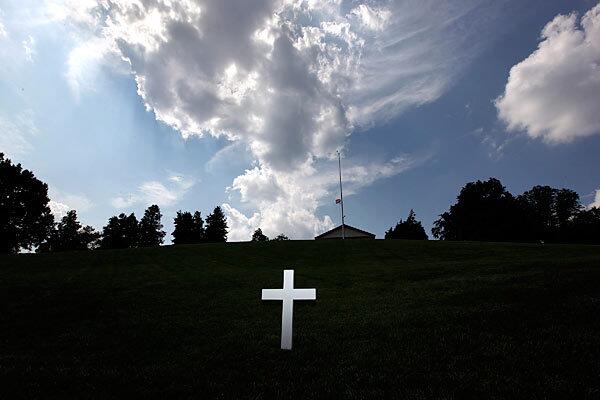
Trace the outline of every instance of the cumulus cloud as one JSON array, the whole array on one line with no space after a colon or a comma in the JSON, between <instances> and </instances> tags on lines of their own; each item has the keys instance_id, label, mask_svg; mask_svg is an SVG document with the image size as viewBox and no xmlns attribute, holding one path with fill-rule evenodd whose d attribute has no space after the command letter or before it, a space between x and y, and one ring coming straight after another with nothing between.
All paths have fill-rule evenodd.
<instances>
[{"instance_id":1,"label":"cumulus cloud","mask_svg":"<svg viewBox=\"0 0 600 400\"><path fill-rule=\"evenodd\" d=\"M176 204L196 182L181 175L171 175L165 184L158 181L148 181L143 183L138 187L137 191L126 196L120 196L113 198L110 202L113 207L119 209L127 208L138 204L149 205L155 204L161 206L170 206Z\"/></svg>"},{"instance_id":2,"label":"cumulus cloud","mask_svg":"<svg viewBox=\"0 0 600 400\"><path fill-rule=\"evenodd\" d=\"M73 20L93 34L95 43L125 61L136 82L138 94L157 119L177 129L184 137L210 135L241 143L249 150L256 168L235 179L229 191L239 191L242 201L254 185L261 184L260 202L251 201L258 216L242 223L252 226L256 221L304 237L331 225L329 219L315 217L314 212L322 195L320 187L304 185L308 170L313 170L342 147L351 133L385 121L410 107L434 101L444 93L483 44L493 25L490 21L501 11L502 2L483 0L462 0L443 2L436 0L379 1L305 0L189 0L174 2L163 0L100 0L86 3L74 12ZM95 55L93 49L81 47L72 53L73 65L83 65ZM123 206L144 196L141 189L131 198L121 198L114 203ZM77 68L66 76L77 83ZM155 184L154 192L165 192ZM237 215L229 205L230 217Z\"/></svg>"},{"instance_id":3,"label":"cumulus cloud","mask_svg":"<svg viewBox=\"0 0 600 400\"><path fill-rule=\"evenodd\" d=\"M508 125L508 129L515 131L522 130L534 138L540 138L549 143L566 143L578 138L600 133L600 114L597 109L600 102L600 4L587 12L579 23L577 14L559 15L546 25L541 34L542 39L537 50L526 59L512 68L509 77L504 94L495 101L500 117Z\"/></svg>"},{"instance_id":4,"label":"cumulus cloud","mask_svg":"<svg viewBox=\"0 0 600 400\"><path fill-rule=\"evenodd\" d=\"M262 0L251 2L245 0L163 1L115 1L87 2L74 11L74 19L85 22L115 52L127 61L136 80L139 94L156 117L181 131L183 135L226 135L232 140L244 140L260 162L278 170L290 170L315 157L327 157L342 144L352 130L392 116L411 105L429 102L438 98L451 83L476 46L465 46L478 33L476 25L457 33L453 24L477 10L484 1L469 0L440 4L437 0L400 2L372 1L349 5L341 1ZM96 55L91 46L72 55L75 60L88 59Z\"/></svg>"},{"instance_id":5,"label":"cumulus cloud","mask_svg":"<svg viewBox=\"0 0 600 400\"><path fill-rule=\"evenodd\" d=\"M330 216L316 217L317 208L327 202L333 202L338 195L337 176L337 163L329 163L318 168L307 166L289 174L281 174L269 168L257 167L247 170L244 174L236 178L229 190L240 194L241 203L256 211L247 216L227 203L223 205L230 228L230 240L248 240L255 229L260 227L266 235L273 236L282 233L300 239L307 239L335 226ZM396 175L425 162L430 156L425 155L420 157L401 156L384 163L373 162L368 164L353 162L344 171L344 193L349 196L378 180Z\"/></svg>"}]
</instances>

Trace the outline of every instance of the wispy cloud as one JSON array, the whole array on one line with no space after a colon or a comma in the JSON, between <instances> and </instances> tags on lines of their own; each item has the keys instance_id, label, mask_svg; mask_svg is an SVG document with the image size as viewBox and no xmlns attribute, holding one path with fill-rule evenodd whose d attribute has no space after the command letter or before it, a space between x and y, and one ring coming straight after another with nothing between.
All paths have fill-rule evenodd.
<instances>
[{"instance_id":1,"label":"wispy cloud","mask_svg":"<svg viewBox=\"0 0 600 400\"><path fill-rule=\"evenodd\" d=\"M34 38L30 35L26 39L22 41L23 50L24 50L26 60L30 62L33 62L36 54L36 42Z\"/></svg>"},{"instance_id":2,"label":"wispy cloud","mask_svg":"<svg viewBox=\"0 0 600 400\"><path fill-rule=\"evenodd\" d=\"M160 206L171 206L179 202L191 187L195 184L194 180L185 177L182 175L174 174L169 176L166 183L155 181L148 181L141 184L137 189L137 191L126 196L120 196L113 198L110 202L113 207L119 209L127 208L138 204L149 205L156 204Z\"/></svg>"},{"instance_id":3,"label":"wispy cloud","mask_svg":"<svg viewBox=\"0 0 600 400\"><path fill-rule=\"evenodd\" d=\"M2 20L0 19L0 40L6 39L8 37L8 33L4 25ZM1 16L2 15L0 12L0 18Z\"/></svg>"}]
</instances>

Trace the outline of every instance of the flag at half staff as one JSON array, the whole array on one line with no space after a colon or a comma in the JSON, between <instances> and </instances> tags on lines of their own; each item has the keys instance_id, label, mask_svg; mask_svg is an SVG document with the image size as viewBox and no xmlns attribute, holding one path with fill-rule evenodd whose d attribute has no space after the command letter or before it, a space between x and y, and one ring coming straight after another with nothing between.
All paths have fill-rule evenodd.
<instances>
[{"instance_id":1,"label":"flag at half staff","mask_svg":"<svg viewBox=\"0 0 600 400\"><path fill-rule=\"evenodd\" d=\"M341 203L341 199L339 198L338 197L335 201L336 204L340 204Z\"/></svg>"}]
</instances>

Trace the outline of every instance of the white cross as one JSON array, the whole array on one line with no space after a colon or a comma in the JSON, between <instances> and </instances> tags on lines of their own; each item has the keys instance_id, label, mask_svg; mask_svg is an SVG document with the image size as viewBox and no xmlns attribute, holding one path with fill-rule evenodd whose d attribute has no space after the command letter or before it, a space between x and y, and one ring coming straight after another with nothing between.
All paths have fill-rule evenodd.
<instances>
[{"instance_id":1,"label":"white cross","mask_svg":"<svg viewBox=\"0 0 600 400\"><path fill-rule=\"evenodd\" d=\"M316 289L294 289L294 270L284 270L284 282L283 289L262 289L262 300L282 300L282 319L281 342L281 349L290 350L292 347L292 331L293 309L293 300L316 300Z\"/></svg>"}]
</instances>

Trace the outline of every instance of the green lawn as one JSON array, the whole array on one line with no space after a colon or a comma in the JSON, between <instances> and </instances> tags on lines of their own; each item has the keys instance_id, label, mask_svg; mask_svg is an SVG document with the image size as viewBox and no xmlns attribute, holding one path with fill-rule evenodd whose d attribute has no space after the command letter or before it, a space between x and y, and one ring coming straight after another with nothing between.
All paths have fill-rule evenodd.
<instances>
[{"instance_id":1,"label":"green lawn","mask_svg":"<svg viewBox=\"0 0 600 400\"><path fill-rule=\"evenodd\" d=\"M223 244L44 255L0 256L0 398L130 398L134 397L191 398L384 398L527 398L600 398L600 246L584 246L386 241L287 242ZM317 288L317 301L294 303L294 350L279 350L281 302L260 300L261 288L281 288L284 268L295 268L296 287Z\"/></svg>"}]
</instances>

